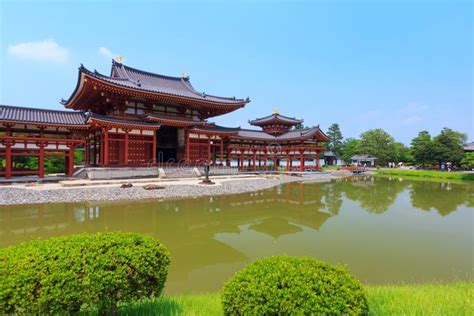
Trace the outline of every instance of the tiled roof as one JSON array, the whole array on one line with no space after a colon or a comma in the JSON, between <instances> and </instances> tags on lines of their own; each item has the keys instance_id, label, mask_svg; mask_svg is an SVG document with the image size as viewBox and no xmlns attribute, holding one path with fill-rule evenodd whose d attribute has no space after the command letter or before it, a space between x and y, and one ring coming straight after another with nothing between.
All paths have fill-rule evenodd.
<instances>
[{"instance_id":1,"label":"tiled roof","mask_svg":"<svg viewBox=\"0 0 474 316\"><path fill-rule=\"evenodd\" d=\"M39 123L58 125L86 125L86 117L84 112L74 111L62 111L32 108L0 105L0 121L24 122Z\"/></svg>"},{"instance_id":2,"label":"tiled roof","mask_svg":"<svg viewBox=\"0 0 474 316\"><path fill-rule=\"evenodd\" d=\"M277 113L274 113L270 115L262 118L258 118L254 120L249 121L250 124L259 126L262 125L269 124L276 121L290 125L295 125L299 124L303 122L303 120L296 119L281 115Z\"/></svg>"},{"instance_id":3,"label":"tiled roof","mask_svg":"<svg viewBox=\"0 0 474 316\"><path fill-rule=\"evenodd\" d=\"M171 121L188 123L192 123L198 125L202 125L207 124L207 122L196 118L187 117L179 116L164 115L158 114L150 114L145 116L145 119L149 120L162 121Z\"/></svg>"},{"instance_id":4,"label":"tiled roof","mask_svg":"<svg viewBox=\"0 0 474 316\"><path fill-rule=\"evenodd\" d=\"M464 148L465 151L474 151L474 143L469 143L471 144L467 144Z\"/></svg>"},{"instance_id":5,"label":"tiled roof","mask_svg":"<svg viewBox=\"0 0 474 316\"><path fill-rule=\"evenodd\" d=\"M150 92L160 93L175 96L182 97L223 104L236 105L241 105L250 102L249 98L245 99L237 99L234 97L229 98L216 96L196 91L191 84L188 77L175 77L162 75L148 72L136 69L117 62L113 59L112 64L111 76L107 76L95 71L90 71L82 65L79 69L82 72L99 79L116 85L128 88ZM62 103L67 104L70 100L66 100Z\"/></svg>"},{"instance_id":6,"label":"tiled roof","mask_svg":"<svg viewBox=\"0 0 474 316\"><path fill-rule=\"evenodd\" d=\"M370 160L374 160L379 158L377 158L367 154L358 154L353 156L349 159L354 160L363 160L365 159Z\"/></svg>"},{"instance_id":7,"label":"tiled roof","mask_svg":"<svg viewBox=\"0 0 474 316\"><path fill-rule=\"evenodd\" d=\"M253 130L249 130L243 129L239 131L238 136L239 138L257 139L275 141L290 140L295 139L308 138L314 135L319 132L324 136L326 135L320 131L318 126L314 127L299 130L293 130L286 133L280 135L274 136L262 131Z\"/></svg>"},{"instance_id":8,"label":"tiled roof","mask_svg":"<svg viewBox=\"0 0 474 316\"><path fill-rule=\"evenodd\" d=\"M202 127L195 127L194 130L207 132L209 131L214 132L233 133L237 133L242 130L241 129L240 127L233 128L231 127L225 127L214 124L211 123L206 126Z\"/></svg>"},{"instance_id":9,"label":"tiled roof","mask_svg":"<svg viewBox=\"0 0 474 316\"><path fill-rule=\"evenodd\" d=\"M113 123L128 125L137 125L144 126L157 127L157 128L161 125L157 123L138 121L128 120L124 120L124 119L107 116L102 115L91 112L87 112L87 119L89 119L90 118Z\"/></svg>"}]
</instances>

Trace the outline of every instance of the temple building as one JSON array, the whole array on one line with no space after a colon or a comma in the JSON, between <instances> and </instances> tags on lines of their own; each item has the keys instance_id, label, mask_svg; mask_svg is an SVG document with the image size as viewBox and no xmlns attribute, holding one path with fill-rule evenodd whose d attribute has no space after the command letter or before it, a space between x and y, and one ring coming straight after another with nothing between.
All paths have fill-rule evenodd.
<instances>
[{"instance_id":1,"label":"temple building","mask_svg":"<svg viewBox=\"0 0 474 316\"><path fill-rule=\"evenodd\" d=\"M304 171L319 168L319 157L329 139L317 126L309 128L299 128L303 121L275 113L248 122L261 129L250 129L222 127L212 123L209 119L240 109L250 102L249 98L222 97L199 92L194 89L188 76L171 77L135 69L113 60L110 75L88 70L82 64L79 68L77 84L69 98L60 102L69 110L60 111L0 105L0 163L0 176L9 177L30 174L45 177L44 165L45 157L54 156L65 157L65 175L74 176L74 151L79 148L84 149L85 167L99 167L114 168L168 166L178 165L191 166L206 164L237 167L241 170L257 171L279 169ZM16 170L13 161L19 157L38 157L38 170Z\"/></svg>"}]
</instances>

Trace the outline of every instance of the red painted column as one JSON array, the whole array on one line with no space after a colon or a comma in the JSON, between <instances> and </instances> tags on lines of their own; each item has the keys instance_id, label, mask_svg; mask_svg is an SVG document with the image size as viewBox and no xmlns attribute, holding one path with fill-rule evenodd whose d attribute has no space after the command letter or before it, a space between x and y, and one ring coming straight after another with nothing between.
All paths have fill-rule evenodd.
<instances>
[{"instance_id":1,"label":"red painted column","mask_svg":"<svg viewBox=\"0 0 474 316\"><path fill-rule=\"evenodd\" d=\"M45 144L42 142L39 144L40 150L38 163L39 171L38 176L41 178L45 177L44 176L44 148Z\"/></svg>"},{"instance_id":2,"label":"red painted column","mask_svg":"<svg viewBox=\"0 0 474 316\"><path fill-rule=\"evenodd\" d=\"M253 171L256 171L256 152L254 149L253 154Z\"/></svg>"},{"instance_id":3,"label":"red painted column","mask_svg":"<svg viewBox=\"0 0 474 316\"><path fill-rule=\"evenodd\" d=\"M95 165L97 164L97 140L95 132L94 131L93 145L94 143L93 154L92 164Z\"/></svg>"},{"instance_id":4,"label":"red painted column","mask_svg":"<svg viewBox=\"0 0 474 316\"><path fill-rule=\"evenodd\" d=\"M267 171L267 165L268 155L267 150L265 150L264 163L264 170Z\"/></svg>"},{"instance_id":5,"label":"red painted column","mask_svg":"<svg viewBox=\"0 0 474 316\"><path fill-rule=\"evenodd\" d=\"M211 161L211 138L210 136L206 136L208 137L208 162L210 165Z\"/></svg>"},{"instance_id":6,"label":"red painted column","mask_svg":"<svg viewBox=\"0 0 474 316\"><path fill-rule=\"evenodd\" d=\"M304 150L300 150L300 171L303 172L304 170Z\"/></svg>"},{"instance_id":7,"label":"red painted column","mask_svg":"<svg viewBox=\"0 0 474 316\"><path fill-rule=\"evenodd\" d=\"M84 165L87 166L90 164L90 138L88 137L87 136L85 146L85 150Z\"/></svg>"},{"instance_id":8,"label":"red painted column","mask_svg":"<svg viewBox=\"0 0 474 316\"><path fill-rule=\"evenodd\" d=\"M127 130L125 130L124 143L124 164L128 164L129 150L129 131Z\"/></svg>"},{"instance_id":9,"label":"red painted column","mask_svg":"<svg viewBox=\"0 0 474 316\"><path fill-rule=\"evenodd\" d=\"M100 149L99 158L99 163L100 165L104 165L104 130L101 130L99 138Z\"/></svg>"},{"instance_id":10,"label":"red painted column","mask_svg":"<svg viewBox=\"0 0 474 316\"><path fill-rule=\"evenodd\" d=\"M106 165L108 164L109 145L108 142L108 129L105 129L104 132L104 151L103 164Z\"/></svg>"},{"instance_id":11,"label":"red painted column","mask_svg":"<svg viewBox=\"0 0 474 316\"><path fill-rule=\"evenodd\" d=\"M154 130L153 136L152 153L152 165L156 166L155 165L157 164L156 157L157 138L157 130Z\"/></svg>"},{"instance_id":12,"label":"red painted column","mask_svg":"<svg viewBox=\"0 0 474 316\"><path fill-rule=\"evenodd\" d=\"M68 164L67 175L69 176L73 176L74 170L74 144L71 143L69 147L68 158Z\"/></svg>"},{"instance_id":13,"label":"red painted column","mask_svg":"<svg viewBox=\"0 0 474 316\"><path fill-rule=\"evenodd\" d=\"M286 154L286 171L289 171L290 169L290 157L288 151Z\"/></svg>"},{"instance_id":14,"label":"red painted column","mask_svg":"<svg viewBox=\"0 0 474 316\"><path fill-rule=\"evenodd\" d=\"M220 165L223 166L223 159L224 151L223 140L221 137L220 144Z\"/></svg>"},{"instance_id":15,"label":"red painted column","mask_svg":"<svg viewBox=\"0 0 474 316\"><path fill-rule=\"evenodd\" d=\"M6 145L5 152L5 158L6 162L5 171L5 177L6 179L10 179L12 175L12 155L11 147L12 143L11 141L7 139L5 142L5 147Z\"/></svg>"},{"instance_id":16,"label":"red painted column","mask_svg":"<svg viewBox=\"0 0 474 316\"><path fill-rule=\"evenodd\" d=\"M190 133L188 128L185 129L186 139L185 137L186 145L186 150L185 155L186 163L190 164Z\"/></svg>"},{"instance_id":17,"label":"red painted column","mask_svg":"<svg viewBox=\"0 0 474 316\"><path fill-rule=\"evenodd\" d=\"M320 154L321 153L317 152L316 159L316 167L319 171L320 167Z\"/></svg>"}]
</instances>

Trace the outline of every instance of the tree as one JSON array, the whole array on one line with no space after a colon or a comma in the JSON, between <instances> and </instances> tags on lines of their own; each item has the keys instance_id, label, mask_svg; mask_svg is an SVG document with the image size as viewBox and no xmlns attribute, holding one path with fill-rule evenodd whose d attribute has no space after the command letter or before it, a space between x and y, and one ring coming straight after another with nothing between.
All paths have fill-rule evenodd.
<instances>
[{"instance_id":1,"label":"tree","mask_svg":"<svg viewBox=\"0 0 474 316\"><path fill-rule=\"evenodd\" d=\"M464 145L467 139L467 135L453 130L448 128L443 128L439 135L433 139L433 148L434 160L439 163L444 162L450 162L454 164L458 165L464 156Z\"/></svg>"},{"instance_id":2,"label":"tree","mask_svg":"<svg viewBox=\"0 0 474 316\"><path fill-rule=\"evenodd\" d=\"M399 162L410 163L414 161L413 156L410 149L402 143L398 142L395 142L393 146L394 148L394 162Z\"/></svg>"},{"instance_id":3,"label":"tree","mask_svg":"<svg viewBox=\"0 0 474 316\"><path fill-rule=\"evenodd\" d=\"M465 169L470 170L474 169L474 152L468 152L470 153L466 153L464 157L461 161L460 163L461 167Z\"/></svg>"},{"instance_id":4,"label":"tree","mask_svg":"<svg viewBox=\"0 0 474 316\"><path fill-rule=\"evenodd\" d=\"M360 141L356 139L352 138L347 138L342 144L342 157L346 164L349 164L352 156L356 155L361 153L360 146Z\"/></svg>"},{"instance_id":5,"label":"tree","mask_svg":"<svg viewBox=\"0 0 474 316\"><path fill-rule=\"evenodd\" d=\"M338 124L334 122L329 128L327 134L331 139L331 140L328 144L328 149L337 154L337 155L341 155L342 151L343 143L342 144L343 137Z\"/></svg>"},{"instance_id":6,"label":"tree","mask_svg":"<svg viewBox=\"0 0 474 316\"><path fill-rule=\"evenodd\" d=\"M360 148L363 153L371 155L377 158L377 162L382 165L386 165L390 161L396 161L397 159L395 151L395 141L393 137L382 129L373 129L368 131L361 134Z\"/></svg>"},{"instance_id":7,"label":"tree","mask_svg":"<svg viewBox=\"0 0 474 316\"><path fill-rule=\"evenodd\" d=\"M419 132L418 136L414 138L411 142L411 151L415 162L421 164L424 168L427 163L433 163L434 159L433 154L433 142L431 136L429 132L424 130L424 131Z\"/></svg>"}]
</instances>

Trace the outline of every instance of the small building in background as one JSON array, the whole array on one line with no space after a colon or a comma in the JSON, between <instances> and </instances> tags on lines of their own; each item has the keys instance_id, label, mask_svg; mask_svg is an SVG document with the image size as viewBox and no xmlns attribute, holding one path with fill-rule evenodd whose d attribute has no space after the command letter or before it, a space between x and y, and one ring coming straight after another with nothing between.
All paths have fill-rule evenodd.
<instances>
[{"instance_id":1,"label":"small building in background","mask_svg":"<svg viewBox=\"0 0 474 316\"><path fill-rule=\"evenodd\" d=\"M345 163L341 157L335 153L331 151L328 150L324 152L324 157L322 163L324 165L329 165L340 166L345 165Z\"/></svg>"},{"instance_id":2,"label":"small building in background","mask_svg":"<svg viewBox=\"0 0 474 316\"><path fill-rule=\"evenodd\" d=\"M362 166L373 167L377 164L376 163L377 158L373 156L366 154L358 154L351 157L351 161L352 165Z\"/></svg>"},{"instance_id":3,"label":"small building in background","mask_svg":"<svg viewBox=\"0 0 474 316\"><path fill-rule=\"evenodd\" d=\"M467 152L474 152L474 142L468 144L464 147L464 151Z\"/></svg>"}]
</instances>

